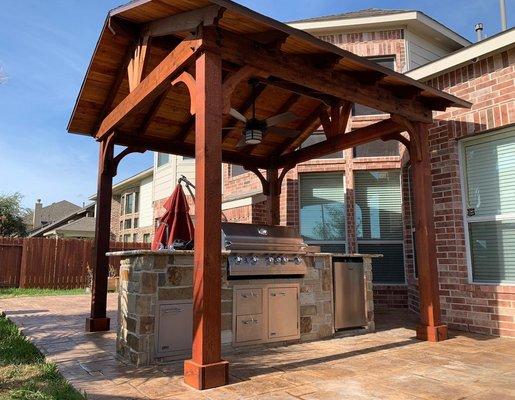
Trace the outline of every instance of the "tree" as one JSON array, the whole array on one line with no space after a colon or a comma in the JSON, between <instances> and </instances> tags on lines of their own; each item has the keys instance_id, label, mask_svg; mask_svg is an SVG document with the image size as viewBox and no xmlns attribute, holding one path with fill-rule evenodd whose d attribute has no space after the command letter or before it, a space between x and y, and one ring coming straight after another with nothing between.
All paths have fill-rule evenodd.
<instances>
[{"instance_id":1,"label":"tree","mask_svg":"<svg viewBox=\"0 0 515 400\"><path fill-rule=\"evenodd\" d=\"M22 218L27 214L28 210L21 206L21 201L23 197L20 193L15 193L10 195L6 195L0 194L0 236L12 237L21 236L27 236L27 229Z\"/></svg>"}]
</instances>

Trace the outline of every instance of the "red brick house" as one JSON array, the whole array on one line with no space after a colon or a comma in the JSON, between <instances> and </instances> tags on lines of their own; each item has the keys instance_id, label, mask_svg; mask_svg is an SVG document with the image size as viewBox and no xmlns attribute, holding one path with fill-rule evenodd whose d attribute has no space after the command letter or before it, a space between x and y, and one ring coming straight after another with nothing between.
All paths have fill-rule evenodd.
<instances>
[{"instance_id":1,"label":"red brick house","mask_svg":"<svg viewBox=\"0 0 515 400\"><path fill-rule=\"evenodd\" d=\"M437 115L438 122L430 129L432 153L433 195L437 233L439 279L444 322L453 328L494 335L515 336L515 29L510 29L475 45L426 15L417 11L371 9L358 12L293 22L291 25L362 56L366 56L387 66L473 103L472 110L453 109ZM320 245L324 250L384 254L384 258L374 264L374 295L377 308L404 308L418 312L418 293L411 221L411 207L409 158L398 141L372 143L299 165L286 174L281 195L281 224L297 227L307 242ZM254 174L235 166L226 165L223 174L224 214L230 221L259 223L264 221L265 205L260 183ZM159 217L163 201L171 192L179 176L184 174L193 180L194 159L156 154L153 185L154 217ZM374 110L355 105L347 129L351 130L386 117ZM301 147L326 138L321 127Z\"/></svg>"}]
</instances>

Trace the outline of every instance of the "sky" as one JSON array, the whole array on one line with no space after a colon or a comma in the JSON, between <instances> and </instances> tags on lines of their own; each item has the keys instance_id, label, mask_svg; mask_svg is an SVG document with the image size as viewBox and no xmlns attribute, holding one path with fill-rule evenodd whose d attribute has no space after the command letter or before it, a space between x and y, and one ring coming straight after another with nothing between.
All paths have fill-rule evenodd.
<instances>
[{"instance_id":1,"label":"sky","mask_svg":"<svg viewBox=\"0 0 515 400\"><path fill-rule=\"evenodd\" d=\"M32 207L37 199L41 199L44 205L66 199L80 205L96 192L98 145L92 138L67 133L66 127L97 39L108 10L122 4L124 0L2 0L2 10L0 17L0 69L7 78L0 86L0 194L19 192L24 196L23 203L24 207ZM473 27L476 22L484 22L486 35L490 36L500 31L498 0L312 0L240 0L239 3L282 21L353 11L372 7L394 9L416 9L422 11L472 41L475 36ZM152 152L141 154L131 154L122 161L115 182L124 179L152 165ZM515 23L515 0L506 0L508 11L508 27Z\"/></svg>"}]
</instances>

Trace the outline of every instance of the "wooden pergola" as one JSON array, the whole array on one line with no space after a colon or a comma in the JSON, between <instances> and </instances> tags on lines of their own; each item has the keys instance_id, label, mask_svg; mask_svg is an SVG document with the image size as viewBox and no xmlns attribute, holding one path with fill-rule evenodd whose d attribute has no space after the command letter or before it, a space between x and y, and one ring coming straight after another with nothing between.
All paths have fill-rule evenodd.
<instances>
[{"instance_id":1,"label":"wooden pergola","mask_svg":"<svg viewBox=\"0 0 515 400\"><path fill-rule=\"evenodd\" d=\"M409 149L412 166L416 221L416 245L420 293L420 323L416 335L422 340L438 341L446 338L446 327L441 323L437 274L428 126L433 121L432 111L455 107L470 107L469 103L415 81L228 0L137 0L109 12L68 126L69 132L93 136L100 144L94 274L91 309L86 325L88 331L108 331L110 324L106 314L108 262L112 184L119 163L126 154L147 150L196 157L194 316L192 359L185 362L185 379L188 384L201 389L227 384L228 363L221 359L221 162L241 165L258 175L268 198L268 223L278 225L281 184L286 172L299 163L374 140L399 140ZM254 109L257 120L291 111L296 118L288 118L275 129L266 130L261 143L250 146L240 146L244 126L232 109L250 118ZM345 132L351 107L354 102L390 113L390 118L351 132ZM299 145L322 124L327 140L299 150ZM114 155L114 145L125 146L119 154Z\"/></svg>"}]
</instances>

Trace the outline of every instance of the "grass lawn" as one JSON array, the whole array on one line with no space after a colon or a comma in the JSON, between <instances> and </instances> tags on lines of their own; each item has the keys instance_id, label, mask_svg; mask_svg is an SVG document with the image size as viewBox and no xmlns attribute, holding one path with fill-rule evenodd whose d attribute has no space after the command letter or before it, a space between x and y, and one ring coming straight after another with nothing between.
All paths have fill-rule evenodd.
<instances>
[{"instance_id":1,"label":"grass lawn","mask_svg":"<svg viewBox=\"0 0 515 400\"><path fill-rule=\"evenodd\" d=\"M16 326L3 316L0 316L0 399L47 400L53 399L66 400L84 399L59 373L55 364L46 363L42 354L23 336L19 332Z\"/></svg>"},{"instance_id":2,"label":"grass lawn","mask_svg":"<svg viewBox=\"0 0 515 400\"><path fill-rule=\"evenodd\" d=\"M49 289L27 288L0 288L0 298L17 297L24 297L47 296L76 295L85 294L85 289Z\"/></svg>"}]
</instances>

